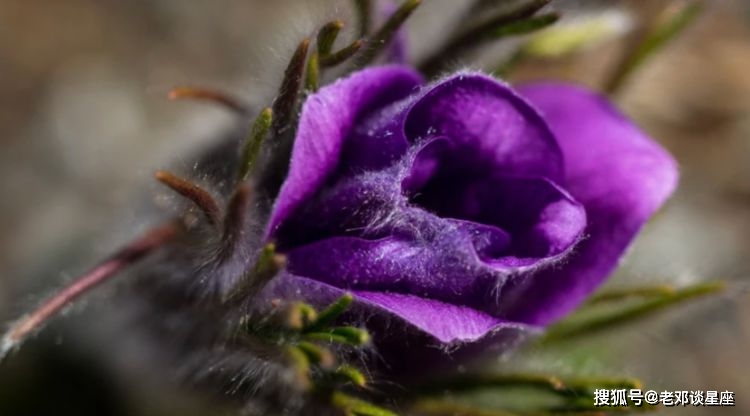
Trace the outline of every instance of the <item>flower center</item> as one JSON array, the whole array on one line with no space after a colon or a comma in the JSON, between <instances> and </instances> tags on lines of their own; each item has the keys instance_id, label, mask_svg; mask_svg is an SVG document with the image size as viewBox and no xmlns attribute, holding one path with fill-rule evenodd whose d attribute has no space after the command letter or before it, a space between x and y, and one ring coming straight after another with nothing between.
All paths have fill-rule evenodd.
<instances>
[{"instance_id":1,"label":"flower center","mask_svg":"<svg viewBox=\"0 0 750 416\"><path fill-rule=\"evenodd\" d=\"M455 148L448 138L436 138L425 144L416 152L407 176L402 180L402 190L412 204L443 218L460 220L494 228L509 235L510 241L500 252L497 245L487 247L480 251L477 246L476 232L472 237L478 252L485 257L515 262L519 259L535 259L557 255L572 245L580 236L585 226L585 213L582 207L555 184L544 178L512 175L504 172L494 172L491 165L470 149ZM479 239L486 241L485 235Z\"/></svg>"}]
</instances>

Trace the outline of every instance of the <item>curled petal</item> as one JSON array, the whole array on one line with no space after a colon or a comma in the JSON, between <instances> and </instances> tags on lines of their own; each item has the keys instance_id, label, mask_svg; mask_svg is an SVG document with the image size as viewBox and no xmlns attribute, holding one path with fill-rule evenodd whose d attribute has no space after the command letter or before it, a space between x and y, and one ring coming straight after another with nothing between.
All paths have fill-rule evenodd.
<instances>
[{"instance_id":1,"label":"curled petal","mask_svg":"<svg viewBox=\"0 0 750 416\"><path fill-rule=\"evenodd\" d=\"M461 152L457 151L450 140L443 136L427 141L416 153L406 177L401 181L402 190L409 196L412 203L442 217L467 220L474 223L494 226L508 233L512 240L506 252L496 252L494 264L500 266L527 265L540 258L555 256L567 250L579 240L586 225L585 209L566 192L550 180L545 178L485 173L471 174L472 160L463 159Z\"/></svg>"},{"instance_id":2,"label":"curled petal","mask_svg":"<svg viewBox=\"0 0 750 416\"><path fill-rule=\"evenodd\" d=\"M534 324L545 324L560 318L578 305L612 272L628 245L645 222L663 203L674 190L678 176L676 163L669 154L616 110L605 98L577 86L549 83L543 83L520 87L518 91L539 109L557 137L566 161L565 188L585 207L588 220L587 238L578 245L576 252L562 267L543 272L507 291L503 306L507 319Z\"/></svg>"},{"instance_id":3,"label":"curled petal","mask_svg":"<svg viewBox=\"0 0 750 416\"><path fill-rule=\"evenodd\" d=\"M461 165L471 166L472 171L488 174L524 175L545 177L555 181L561 180L563 175L563 162L560 150L545 121L527 102L507 86L493 79L479 73L459 73L433 85L412 105L406 117L404 128L407 136L413 141L442 135L454 143L455 156L467 162Z\"/></svg>"},{"instance_id":4,"label":"curled petal","mask_svg":"<svg viewBox=\"0 0 750 416\"><path fill-rule=\"evenodd\" d=\"M317 93L310 96L304 104L295 141L288 175L277 198L266 232L267 237L271 236L279 224L291 216L300 205L314 194L337 169L345 141L349 136L357 122L377 110L408 96L421 82L421 77L409 67L385 66L363 70L323 88Z\"/></svg>"}]
</instances>

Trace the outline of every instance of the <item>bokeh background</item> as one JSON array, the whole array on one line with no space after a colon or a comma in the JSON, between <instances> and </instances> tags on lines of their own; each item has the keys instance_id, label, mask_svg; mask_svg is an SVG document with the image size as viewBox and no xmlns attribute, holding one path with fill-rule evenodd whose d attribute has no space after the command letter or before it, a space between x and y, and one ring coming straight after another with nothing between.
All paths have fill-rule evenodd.
<instances>
[{"instance_id":1,"label":"bokeh background","mask_svg":"<svg viewBox=\"0 0 750 416\"><path fill-rule=\"evenodd\" d=\"M152 181L153 170L164 167L189 170L193 155L212 144L231 125L232 117L224 109L201 102L168 102L165 92L177 85L200 85L226 91L251 106L264 105L273 97L282 69L296 42L331 17L352 21L348 0L219 0L208 2L169 0L133 1L101 0L0 0L0 322L9 321L153 222L153 211L169 212L173 205ZM741 415L750 414L750 359L750 311L747 285L750 262L750 3L743 0L709 0L700 19L640 69L615 98L623 110L674 154L682 167L681 189L642 234L610 286L667 282L685 285L718 278L730 281L727 294L672 311L593 341L600 356L574 361L541 359L535 366L546 371L623 374L644 378L648 387L660 390L728 390L736 393L737 408L663 409L663 414L708 414ZM33 341L10 361L0 364L0 415L128 415L203 414L194 400L169 385L150 383L136 353L113 356L102 338L113 335L79 306ZM520 64L510 75L511 82L547 78L574 80L601 89L628 43L629 35L668 1L571 1L559 0L553 6L564 14L562 23L606 15L615 30L582 50L567 56L530 59ZM466 3L446 0L427 0L411 21L409 37L414 59L427 55ZM491 70L519 38L460 65Z\"/></svg>"}]
</instances>

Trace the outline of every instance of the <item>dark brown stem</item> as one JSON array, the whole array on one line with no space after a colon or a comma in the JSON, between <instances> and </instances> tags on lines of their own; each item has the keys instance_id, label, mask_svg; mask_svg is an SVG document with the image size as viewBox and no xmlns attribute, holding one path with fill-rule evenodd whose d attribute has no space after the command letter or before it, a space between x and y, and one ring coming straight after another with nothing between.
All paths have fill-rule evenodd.
<instances>
[{"instance_id":1,"label":"dark brown stem","mask_svg":"<svg viewBox=\"0 0 750 416\"><path fill-rule=\"evenodd\" d=\"M190 99L202 100L217 103L234 112L241 115L245 115L249 113L248 108L238 100L224 93L218 91L205 88L193 87L179 87L172 89L168 94L169 100Z\"/></svg>"},{"instance_id":2,"label":"dark brown stem","mask_svg":"<svg viewBox=\"0 0 750 416\"><path fill-rule=\"evenodd\" d=\"M275 138L280 138L284 132L290 128L291 121L294 115L301 84L302 84L307 54L310 44L310 39L304 38L300 43L294 53L286 69L282 83L279 89L279 93L274 102L272 107L274 118L272 123L271 130Z\"/></svg>"},{"instance_id":3,"label":"dark brown stem","mask_svg":"<svg viewBox=\"0 0 750 416\"><path fill-rule=\"evenodd\" d=\"M247 184L240 184L227 205L224 221L224 227L222 239L222 255L228 255L232 253L239 237L245 229L247 213L249 203L251 195L251 187Z\"/></svg>"},{"instance_id":4,"label":"dark brown stem","mask_svg":"<svg viewBox=\"0 0 750 416\"><path fill-rule=\"evenodd\" d=\"M165 171L157 171L155 175L156 179L167 186L171 189L193 202L203 213L209 222L213 225L218 225L220 222L220 210L218 205L210 193L199 186L189 181Z\"/></svg>"},{"instance_id":5,"label":"dark brown stem","mask_svg":"<svg viewBox=\"0 0 750 416\"><path fill-rule=\"evenodd\" d=\"M270 130L269 150L269 157L265 164L258 186L260 192L272 198L276 196L287 174L289 161L293 146L300 89L303 80L306 64L306 59L310 44L310 38L302 40L295 51L286 68L279 92L272 105L273 118Z\"/></svg>"},{"instance_id":6,"label":"dark brown stem","mask_svg":"<svg viewBox=\"0 0 750 416\"><path fill-rule=\"evenodd\" d=\"M170 224L153 229L140 238L132 242L66 287L46 301L34 311L17 322L13 326L3 337L0 343L0 358L21 342L30 334L56 315L65 307L87 293L100 284L106 282L110 278L173 239L177 231L176 225Z\"/></svg>"}]
</instances>

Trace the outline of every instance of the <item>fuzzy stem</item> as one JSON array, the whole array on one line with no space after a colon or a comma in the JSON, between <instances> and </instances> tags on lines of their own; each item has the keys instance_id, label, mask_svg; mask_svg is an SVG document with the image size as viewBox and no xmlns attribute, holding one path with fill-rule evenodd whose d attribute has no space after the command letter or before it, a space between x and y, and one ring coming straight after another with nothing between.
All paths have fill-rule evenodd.
<instances>
[{"instance_id":1,"label":"fuzzy stem","mask_svg":"<svg viewBox=\"0 0 750 416\"><path fill-rule=\"evenodd\" d=\"M421 4L423 0L405 0L401 5L388 19L372 36L368 38L365 45L361 50L356 58L356 66L363 67L371 63L377 56L391 41L406 20Z\"/></svg>"},{"instance_id":2,"label":"fuzzy stem","mask_svg":"<svg viewBox=\"0 0 750 416\"><path fill-rule=\"evenodd\" d=\"M274 116L271 127L275 140L281 138L282 134L291 128L291 123L297 103L300 87L302 83L305 69L305 63L311 39L305 38L300 43L294 53L287 67L279 90L279 94L275 100L272 107Z\"/></svg>"},{"instance_id":3,"label":"fuzzy stem","mask_svg":"<svg viewBox=\"0 0 750 416\"><path fill-rule=\"evenodd\" d=\"M421 72L429 75L433 75L439 72L447 61L491 39L495 39L504 35L503 31L510 27L517 30L520 25L527 25L530 30L536 28L540 25L548 24L557 17L545 17L541 20L532 19L530 24L521 22L526 22L538 11L548 4L552 0L533 0L513 10L491 17L480 24L459 33L438 50L419 65ZM517 33L527 33L521 31Z\"/></svg>"},{"instance_id":4,"label":"fuzzy stem","mask_svg":"<svg viewBox=\"0 0 750 416\"><path fill-rule=\"evenodd\" d=\"M322 330L334 323L335 320L349 308L354 299L353 295L350 293L346 293L318 314L317 318L305 328L305 332L313 332Z\"/></svg>"},{"instance_id":5,"label":"fuzzy stem","mask_svg":"<svg viewBox=\"0 0 750 416\"><path fill-rule=\"evenodd\" d=\"M658 51L675 38L699 16L704 7L702 2L695 1L688 3L675 11L676 3L668 6L664 12L668 17L661 19L657 19L657 23L636 39L631 48L627 50L621 61L605 86L605 91L613 95L617 93L636 70L646 61Z\"/></svg>"},{"instance_id":6,"label":"fuzzy stem","mask_svg":"<svg viewBox=\"0 0 750 416\"><path fill-rule=\"evenodd\" d=\"M352 42L352 43L333 53L320 57L320 66L326 68L333 67L338 65L344 62L353 56L361 49L364 44L364 40L359 39Z\"/></svg>"},{"instance_id":7,"label":"fuzzy stem","mask_svg":"<svg viewBox=\"0 0 750 416\"><path fill-rule=\"evenodd\" d=\"M259 183L259 191L268 197L275 198L287 174L293 145L296 126L296 120L300 90L306 69L306 60L310 44L310 38L305 38L300 42L286 68L279 92L272 105L273 120L270 128L271 150Z\"/></svg>"},{"instance_id":8,"label":"fuzzy stem","mask_svg":"<svg viewBox=\"0 0 750 416\"><path fill-rule=\"evenodd\" d=\"M199 186L175 175L169 172L163 171L157 171L155 174L156 179L167 186L174 191L188 199L196 205L203 213L209 222L214 226L220 224L220 210L218 205L210 193Z\"/></svg>"},{"instance_id":9,"label":"fuzzy stem","mask_svg":"<svg viewBox=\"0 0 750 416\"><path fill-rule=\"evenodd\" d=\"M307 64L305 76L305 85L304 89L309 93L314 93L319 89L320 81L320 69L319 58L320 56L318 51L316 51L311 53Z\"/></svg>"},{"instance_id":10,"label":"fuzzy stem","mask_svg":"<svg viewBox=\"0 0 750 416\"><path fill-rule=\"evenodd\" d=\"M317 38L317 48L318 52L321 57L329 55L341 29L344 27L344 23L339 20L335 20L326 24L319 30Z\"/></svg>"},{"instance_id":11,"label":"fuzzy stem","mask_svg":"<svg viewBox=\"0 0 750 416\"><path fill-rule=\"evenodd\" d=\"M240 164L238 172L238 180L241 182L247 180L254 170L262 147L270 129L273 119L273 112L271 108L265 108L259 113L254 122L244 145L242 152Z\"/></svg>"},{"instance_id":12,"label":"fuzzy stem","mask_svg":"<svg viewBox=\"0 0 750 416\"><path fill-rule=\"evenodd\" d=\"M575 316L559 323L549 329L547 333L539 342L543 345L558 341L565 340L581 335L589 335L624 324L630 323L651 314L665 309L671 306L708 295L712 295L722 292L725 288L725 282L718 281L704 283L678 290L671 294L655 298L625 309L601 316L585 319L576 319Z\"/></svg>"},{"instance_id":13,"label":"fuzzy stem","mask_svg":"<svg viewBox=\"0 0 750 416\"><path fill-rule=\"evenodd\" d=\"M240 184L227 205L224 221L224 226L222 238L222 251L223 255L228 256L232 254L239 238L244 231L246 223L247 210L251 195L251 187L247 184Z\"/></svg>"},{"instance_id":14,"label":"fuzzy stem","mask_svg":"<svg viewBox=\"0 0 750 416\"><path fill-rule=\"evenodd\" d=\"M4 357L9 351L19 344L30 334L60 312L63 308L119 272L125 269L155 250L163 246L175 236L177 229L174 224L167 224L150 231L140 238L132 242L66 287L46 301L30 314L22 318L5 334L0 342L0 358Z\"/></svg>"},{"instance_id":15,"label":"fuzzy stem","mask_svg":"<svg viewBox=\"0 0 750 416\"><path fill-rule=\"evenodd\" d=\"M357 15L358 22L359 28L359 35L364 36L368 35L371 29L372 19L372 0L354 0L355 11Z\"/></svg>"}]
</instances>

